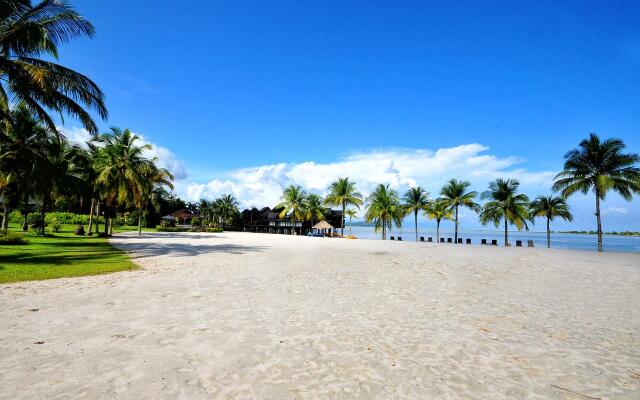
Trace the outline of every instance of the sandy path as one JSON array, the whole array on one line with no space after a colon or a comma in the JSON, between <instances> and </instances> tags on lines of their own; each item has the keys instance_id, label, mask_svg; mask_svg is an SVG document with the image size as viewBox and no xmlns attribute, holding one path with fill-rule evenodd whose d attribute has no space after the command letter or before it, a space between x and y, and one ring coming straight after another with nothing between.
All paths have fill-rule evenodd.
<instances>
[{"instance_id":1,"label":"sandy path","mask_svg":"<svg viewBox=\"0 0 640 400\"><path fill-rule=\"evenodd\" d=\"M355 241L256 234L226 233L222 234L146 234L141 238L123 235L113 239L113 243L131 252L143 270L92 277L3 285L0 290L0 399L110 398L257 399L339 398L474 399L640 399L640 255L495 248L371 241Z\"/></svg>"}]
</instances>

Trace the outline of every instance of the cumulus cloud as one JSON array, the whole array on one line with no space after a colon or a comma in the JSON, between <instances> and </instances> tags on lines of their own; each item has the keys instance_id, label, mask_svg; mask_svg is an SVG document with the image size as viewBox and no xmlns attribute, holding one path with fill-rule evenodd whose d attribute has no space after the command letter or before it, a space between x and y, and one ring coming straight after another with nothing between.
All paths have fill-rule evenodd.
<instances>
[{"instance_id":1,"label":"cumulus cloud","mask_svg":"<svg viewBox=\"0 0 640 400\"><path fill-rule=\"evenodd\" d=\"M187 173L184 162L178 158L175 154L165 147L157 145L146 139L142 134L134 133L141 138L141 144L150 144L153 149L145 151L144 156L150 158L157 158L159 166L168 170L173 174L176 180L183 180L187 178ZM85 147L87 141L91 140L92 136L86 129L75 127L70 128L58 127L59 131L72 143Z\"/></svg>"},{"instance_id":2,"label":"cumulus cloud","mask_svg":"<svg viewBox=\"0 0 640 400\"><path fill-rule=\"evenodd\" d=\"M483 190L488 182L498 177L517 178L522 184L523 188L548 188L556 172L552 171L533 172L517 166L525 161L517 157L498 157L487 153L488 147L476 143L435 150L411 149L377 150L354 153L333 162L321 163L310 161L299 163L280 163L228 171L207 183L193 182L186 186L180 194L184 194L191 202L203 198L214 198L225 193L232 193L238 198L242 206L271 206L279 201L283 188L291 184L299 185L310 191L323 195L328 185L338 177L347 176L356 182L359 190L366 196L378 183L389 184L392 188L402 191L411 186L421 185L431 192L434 196L445 181L453 177L472 181L478 190Z\"/></svg>"}]
</instances>

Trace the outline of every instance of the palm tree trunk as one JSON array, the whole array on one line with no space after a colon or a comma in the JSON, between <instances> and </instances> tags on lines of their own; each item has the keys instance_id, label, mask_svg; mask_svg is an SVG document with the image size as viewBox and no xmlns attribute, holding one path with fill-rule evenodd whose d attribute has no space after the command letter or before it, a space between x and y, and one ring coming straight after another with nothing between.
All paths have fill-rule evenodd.
<instances>
[{"instance_id":1,"label":"palm tree trunk","mask_svg":"<svg viewBox=\"0 0 640 400\"><path fill-rule=\"evenodd\" d=\"M5 200L4 211L2 223L2 230L5 230L5 232L8 228L9 208L8 205L6 203L6 198Z\"/></svg>"},{"instance_id":2,"label":"palm tree trunk","mask_svg":"<svg viewBox=\"0 0 640 400\"><path fill-rule=\"evenodd\" d=\"M89 220L88 233L92 235L93 219L94 205L95 201L92 197L91 202L90 209Z\"/></svg>"},{"instance_id":3,"label":"palm tree trunk","mask_svg":"<svg viewBox=\"0 0 640 400\"><path fill-rule=\"evenodd\" d=\"M96 223L95 221L96 229L96 234L99 234L99 226L100 208L100 200L97 200L96 208L95 212L96 216Z\"/></svg>"},{"instance_id":4,"label":"palm tree trunk","mask_svg":"<svg viewBox=\"0 0 640 400\"><path fill-rule=\"evenodd\" d=\"M550 220L551 219L547 218L547 247L549 248L551 247L550 243Z\"/></svg>"},{"instance_id":5,"label":"palm tree trunk","mask_svg":"<svg viewBox=\"0 0 640 400\"><path fill-rule=\"evenodd\" d=\"M42 201L41 214L41 235L45 236L45 219L47 200L47 196L44 196Z\"/></svg>"},{"instance_id":6,"label":"palm tree trunk","mask_svg":"<svg viewBox=\"0 0 640 400\"><path fill-rule=\"evenodd\" d=\"M24 205L24 212L22 228L23 231L27 231L28 229L28 222L27 217L29 209L28 200L28 195L25 196Z\"/></svg>"},{"instance_id":7,"label":"palm tree trunk","mask_svg":"<svg viewBox=\"0 0 640 400\"><path fill-rule=\"evenodd\" d=\"M110 237L113 233L113 222L114 218L112 217L110 217L109 220L109 225L108 223L109 228L108 230L108 234ZM115 210L114 212L114 217L115 215Z\"/></svg>"},{"instance_id":8,"label":"palm tree trunk","mask_svg":"<svg viewBox=\"0 0 640 400\"><path fill-rule=\"evenodd\" d=\"M600 200L599 191L596 190L596 207L597 229L597 234L598 252L603 252L602 241L602 230L601 223L600 204Z\"/></svg>"},{"instance_id":9,"label":"palm tree trunk","mask_svg":"<svg viewBox=\"0 0 640 400\"><path fill-rule=\"evenodd\" d=\"M415 239L417 243L418 241L418 227L417 223L418 211L416 210L415 212L414 210L415 227Z\"/></svg>"},{"instance_id":10,"label":"palm tree trunk","mask_svg":"<svg viewBox=\"0 0 640 400\"><path fill-rule=\"evenodd\" d=\"M505 228L504 235L504 246L507 247L509 246L508 237L508 223L506 215L505 214L504 223L504 230Z\"/></svg>"},{"instance_id":11,"label":"palm tree trunk","mask_svg":"<svg viewBox=\"0 0 640 400\"><path fill-rule=\"evenodd\" d=\"M344 201L342 204L341 229L341 236L344 236L344 227L345 213L346 205Z\"/></svg>"},{"instance_id":12,"label":"palm tree trunk","mask_svg":"<svg viewBox=\"0 0 640 400\"><path fill-rule=\"evenodd\" d=\"M349 236L352 236L352 221L351 223L352 218L350 216L349 227Z\"/></svg>"},{"instance_id":13,"label":"palm tree trunk","mask_svg":"<svg viewBox=\"0 0 640 400\"><path fill-rule=\"evenodd\" d=\"M440 220L437 220L436 238L436 243L439 243L440 242L439 237L440 239L439 230Z\"/></svg>"},{"instance_id":14,"label":"palm tree trunk","mask_svg":"<svg viewBox=\"0 0 640 400\"><path fill-rule=\"evenodd\" d=\"M458 205L456 205L455 212L455 227L454 240L454 244L457 244L458 232Z\"/></svg>"},{"instance_id":15,"label":"palm tree trunk","mask_svg":"<svg viewBox=\"0 0 640 400\"><path fill-rule=\"evenodd\" d=\"M382 229L382 240L386 240L386 226L387 225L383 224Z\"/></svg>"},{"instance_id":16,"label":"palm tree trunk","mask_svg":"<svg viewBox=\"0 0 640 400\"><path fill-rule=\"evenodd\" d=\"M138 223L138 236L141 236L142 222L142 211L139 207L138 212L139 212Z\"/></svg>"}]
</instances>

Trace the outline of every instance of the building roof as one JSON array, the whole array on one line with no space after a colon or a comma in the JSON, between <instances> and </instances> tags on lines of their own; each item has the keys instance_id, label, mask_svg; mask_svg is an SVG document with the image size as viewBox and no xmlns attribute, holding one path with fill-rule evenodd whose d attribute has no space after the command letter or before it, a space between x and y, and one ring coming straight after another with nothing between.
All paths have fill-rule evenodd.
<instances>
[{"instance_id":1,"label":"building roof","mask_svg":"<svg viewBox=\"0 0 640 400\"><path fill-rule=\"evenodd\" d=\"M313 226L312 229L334 229L334 227L326 221L324 220L321 221Z\"/></svg>"}]
</instances>

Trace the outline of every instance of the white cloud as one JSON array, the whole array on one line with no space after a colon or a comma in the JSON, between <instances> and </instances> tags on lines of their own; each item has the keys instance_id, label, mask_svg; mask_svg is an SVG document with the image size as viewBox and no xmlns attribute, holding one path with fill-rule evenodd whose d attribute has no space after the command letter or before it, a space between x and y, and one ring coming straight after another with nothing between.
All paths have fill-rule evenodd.
<instances>
[{"instance_id":1,"label":"white cloud","mask_svg":"<svg viewBox=\"0 0 640 400\"><path fill-rule=\"evenodd\" d=\"M516 164L524 163L523 159L516 157L501 158L494 155L486 154L489 148L479 144L467 144L433 151L422 149L408 149L378 150L354 153L333 162L321 163L310 161L299 163L281 163L228 171L221 176L206 183L193 182L177 193L187 197L191 201L196 201L200 198L211 199L225 193L232 193L237 197L243 207L254 206L272 206L279 201L283 188L291 184L297 184L312 192L323 194L330 183L339 177L346 176L355 181L359 190L366 196L379 183L389 184L394 189L402 191L411 186L422 185L435 196L443 183L452 178L470 180L477 190L484 190L488 182L498 177L510 177L519 179L523 187L547 192L556 172L550 171L533 172L522 168L514 168Z\"/></svg>"},{"instance_id":2,"label":"white cloud","mask_svg":"<svg viewBox=\"0 0 640 400\"><path fill-rule=\"evenodd\" d=\"M187 178L187 172L183 161L177 158L177 156L167 148L157 145L152 142L145 139L143 135L136 133L135 134L141 138L141 144L149 144L152 146L152 150L145 151L145 156L151 158L156 157L158 160L158 164L160 167L168 169L174 176L176 180L183 180ZM86 129L75 127L70 128L58 127L58 129L70 142L84 147L87 141L91 140L92 136Z\"/></svg>"},{"instance_id":3,"label":"white cloud","mask_svg":"<svg viewBox=\"0 0 640 400\"><path fill-rule=\"evenodd\" d=\"M604 209L602 213L604 215L615 215L617 216L624 215L628 214L628 210L626 208L622 207L609 207L605 209Z\"/></svg>"}]
</instances>

